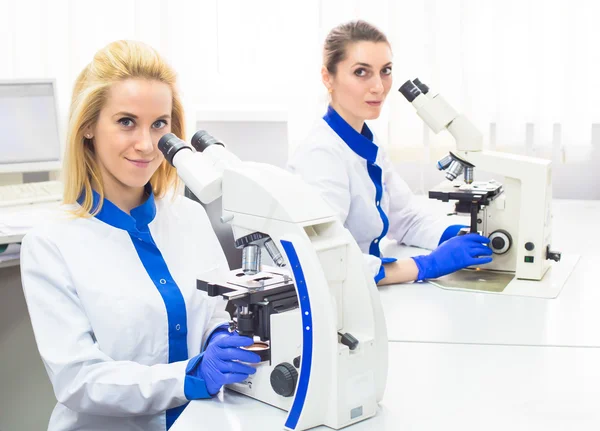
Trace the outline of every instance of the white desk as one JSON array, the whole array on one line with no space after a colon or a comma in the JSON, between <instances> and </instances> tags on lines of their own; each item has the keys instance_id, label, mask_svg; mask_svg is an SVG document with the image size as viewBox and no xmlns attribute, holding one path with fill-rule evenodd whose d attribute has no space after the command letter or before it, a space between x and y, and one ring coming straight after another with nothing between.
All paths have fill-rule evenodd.
<instances>
[{"instance_id":1,"label":"white desk","mask_svg":"<svg viewBox=\"0 0 600 431\"><path fill-rule=\"evenodd\" d=\"M582 259L558 298L550 300L478 293L447 291L425 283L380 287L390 339L406 342L390 342L388 387L377 416L348 428L353 431L380 430L524 430L530 431L599 430L600 423L600 348L546 347L540 346L600 346L600 285L596 280L596 271L600 270L600 252L596 248L600 241L600 231L596 228L600 215L600 201L562 201L554 203L554 248L563 252L583 255ZM227 390L216 399L191 402L171 431L189 431L201 429L246 430L282 430L286 415L283 411Z\"/></svg>"},{"instance_id":2,"label":"white desk","mask_svg":"<svg viewBox=\"0 0 600 431\"><path fill-rule=\"evenodd\" d=\"M553 248L565 253L580 254L582 257L557 299L545 299L444 290L425 283L394 285L380 288L381 296L387 322L389 339L395 341L523 345L556 346L589 346L600 347L600 284L597 279L600 268L600 230L597 226L600 219L600 201L569 201L564 200L553 203L554 219ZM386 256L407 252L396 245L388 245Z\"/></svg>"},{"instance_id":3,"label":"white desk","mask_svg":"<svg viewBox=\"0 0 600 431\"><path fill-rule=\"evenodd\" d=\"M600 424L600 349L431 344L411 343L390 343L390 364L387 390L377 416L347 428L352 431L454 430L459 431L501 430L554 431L598 431ZM256 430L281 430L286 417L285 412L252 399L227 391L215 399L191 402L170 431L193 431L205 429L245 431ZM314 430L328 430L325 426Z\"/></svg>"},{"instance_id":4,"label":"white desk","mask_svg":"<svg viewBox=\"0 0 600 431\"><path fill-rule=\"evenodd\" d=\"M0 245L15 243L20 242L29 229L21 226L33 226L44 221L58 210L59 206L59 202L42 203L10 207L4 207L0 208ZM19 258L15 258L7 261L0 261L0 268L15 266L19 264ZM20 225L15 227L15 221Z\"/></svg>"}]
</instances>

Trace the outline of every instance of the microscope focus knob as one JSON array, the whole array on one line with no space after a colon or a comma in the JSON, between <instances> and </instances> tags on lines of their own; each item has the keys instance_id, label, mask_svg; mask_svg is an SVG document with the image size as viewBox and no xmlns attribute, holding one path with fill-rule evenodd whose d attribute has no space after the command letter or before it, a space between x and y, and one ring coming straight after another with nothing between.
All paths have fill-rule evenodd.
<instances>
[{"instance_id":1,"label":"microscope focus knob","mask_svg":"<svg viewBox=\"0 0 600 431\"><path fill-rule=\"evenodd\" d=\"M492 242L492 245L495 250L503 249L505 247L506 243L505 239L499 236L498 236L494 238Z\"/></svg>"},{"instance_id":2,"label":"microscope focus knob","mask_svg":"<svg viewBox=\"0 0 600 431\"><path fill-rule=\"evenodd\" d=\"M295 390L298 374L294 366L286 362L276 365L271 373L270 378L271 386L276 393L284 397L289 397L293 395Z\"/></svg>"},{"instance_id":3,"label":"microscope focus knob","mask_svg":"<svg viewBox=\"0 0 600 431\"><path fill-rule=\"evenodd\" d=\"M503 254L507 252L510 248L512 244L512 239L510 235L507 231L503 230L498 230L489 235L490 242L489 246L495 254Z\"/></svg>"}]
</instances>

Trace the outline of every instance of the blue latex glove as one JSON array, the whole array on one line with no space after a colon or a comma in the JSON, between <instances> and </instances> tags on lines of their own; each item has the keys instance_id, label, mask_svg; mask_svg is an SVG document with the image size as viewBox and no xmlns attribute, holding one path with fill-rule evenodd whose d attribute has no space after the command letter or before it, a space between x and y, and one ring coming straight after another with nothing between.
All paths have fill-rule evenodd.
<instances>
[{"instance_id":1,"label":"blue latex glove","mask_svg":"<svg viewBox=\"0 0 600 431\"><path fill-rule=\"evenodd\" d=\"M260 356L255 353L241 349L241 347L251 346L254 342L251 338L228 333L219 332L212 337L203 355L200 365L197 369L200 378L204 380L209 394L213 395L217 393L223 385L244 381L250 375L255 373L255 368L240 362L253 363L260 363Z\"/></svg>"},{"instance_id":2,"label":"blue latex glove","mask_svg":"<svg viewBox=\"0 0 600 431\"><path fill-rule=\"evenodd\" d=\"M229 324L223 324L215 329L206 341L204 346L201 348L201 352L205 351L207 347L211 342L216 341L216 340L225 336L229 336L233 334L229 331Z\"/></svg>"},{"instance_id":3,"label":"blue latex glove","mask_svg":"<svg viewBox=\"0 0 600 431\"><path fill-rule=\"evenodd\" d=\"M428 255L413 257L419 271L417 281L436 278L440 277L470 266L489 263L493 260L490 256L494 253L487 245L490 241L489 238L473 233L454 237L444 242Z\"/></svg>"},{"instance_id":4,"label":"blue latex glove","mask_svg":"<svg viewBox=\"0 0 600 431\"><path fill-rule=\"evenodd\" d=\"M453 237L457 236L461 229L470 226L462 225L452 225L447 227L445 231L443 233L438 243L438 246L442 244L444 242Z\"/></svg>"}]
</instances>

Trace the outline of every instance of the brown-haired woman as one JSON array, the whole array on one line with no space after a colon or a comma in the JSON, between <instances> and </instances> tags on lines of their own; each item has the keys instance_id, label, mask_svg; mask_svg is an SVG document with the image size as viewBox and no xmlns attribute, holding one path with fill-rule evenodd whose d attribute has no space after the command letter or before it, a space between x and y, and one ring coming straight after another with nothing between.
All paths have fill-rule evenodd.
<instances>
[{"instance_id":1,"label":"brown-haired woman","mask_svg":"<svg viewBox=\"0 0 600 431\"><path fill-rule=\"evenodd\" d=\"M433 217L420 208L408 186L395 171L387 156L364 121L379 118L382 106L392 85L392 51L387 37L376 27L360 19L337 26L326 37L323 53L322 80L330 95L330 103L326 114L315 126L289 162L288 169L298 174L319 190L324 198L338 214L363 251L368 269L378 284L388 284L435 278L469 266L491 263L491 249L487 246L489 239L476 234L456 236L462 225L451 225L447 219ZM401 260L381 256L380 241L385 237L406 244L434 250L431 254Z\"/></svg>"}]
</instances>

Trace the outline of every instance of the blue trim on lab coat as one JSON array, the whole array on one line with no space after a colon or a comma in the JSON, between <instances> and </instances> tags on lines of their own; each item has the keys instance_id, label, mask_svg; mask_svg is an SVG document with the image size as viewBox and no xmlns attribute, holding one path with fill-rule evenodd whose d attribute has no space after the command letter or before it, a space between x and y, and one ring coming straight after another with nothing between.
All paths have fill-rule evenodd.
<instances>
[{"instance_id":1,"label":"blue trim on lab coat","mask_svg":"<svg viewBox=\"0 0 600 431\"><path fill-rule=\"evenodd\" d=\"M99 220L114 227L127 231L146 271L161 295L166 307L168 325L169 363L188 360L187 337L187 312L185 302L180 290L172 276L162 255L153 239L148 226L154 219L156 214L156 208L155 201L151 186L147 184L145 188L146 192L149 196L143 204L131 210L129 215L105 198L101 209L95 217ZM186 405L166 410L167 430L171 426L184 409ZM100 198L97 192L93 190L93 208L97 208ZM77 200L81 203L83 199L83 195Z\"/></svg>"},{"instance_id":2,"label":"blue trim on lab coat","mask_svg":"<svg viewBox=\"0 0 600 431\"><path fill-rule=\"evenodd\" d=\"M366 160L367 171L375 188L375 205L378 211L383 224L383 228L381 234L372 241L369 248L369 254L381 258L381 253L379 245L382 238L387 234L389 227L389 219L381 207L381 202L383 194L382 175L382 169L376 163L378 147L373 141L373 134L365 123L360 134L353 128L329 105L327 112L323 118L325 121L348 146L354 152L362 158ZM378 282L385 277L384 263L390 263L397 260L394 258L383 258L381 267L374 280Z\"/></svg>"}]
</instances>

